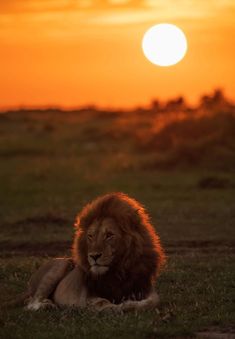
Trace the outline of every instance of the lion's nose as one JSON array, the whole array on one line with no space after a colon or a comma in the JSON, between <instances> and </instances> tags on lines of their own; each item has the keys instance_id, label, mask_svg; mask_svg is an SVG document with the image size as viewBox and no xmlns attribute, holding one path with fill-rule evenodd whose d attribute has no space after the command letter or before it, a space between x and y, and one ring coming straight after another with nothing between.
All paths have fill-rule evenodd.
<instances>
[{"instance_id":1,"label":"lion's nose","mask_svg":"<svg viewBox=\"0 0 235 339\"><path fill-rule=\"evenodd\" d=\"M90 257L91 258L95 261L99 258L101 257L102 253L93 253L89 255Z\"/></svg>"}]
</instances>

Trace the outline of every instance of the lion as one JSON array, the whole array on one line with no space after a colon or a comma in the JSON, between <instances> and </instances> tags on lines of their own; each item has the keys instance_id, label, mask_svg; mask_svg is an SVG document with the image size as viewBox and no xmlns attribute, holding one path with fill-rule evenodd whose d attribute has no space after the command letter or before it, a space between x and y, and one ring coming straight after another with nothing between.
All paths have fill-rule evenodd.
<instances>
[{"instance_id":1,"label":"lion","mask_svg":"<svg viewBox=\"0 0 235 339\"><path fill-rule=\"evenodd\" d=\"M27 310L37 310L50 307L87 307L99 311L106 310L123 311L149 309L157 306L159 299L154 287L159 272L165 261L165 255L158 236L150 222L148 215L141 204L123 193L118 192L104 195L85 206L77 218L75 224L75 234L72 249L72 258L56 258L49 261L40 267L38 271L33 274L28 284L28 291L23 297L27 296Z\"/></svg>"}]
</instances>

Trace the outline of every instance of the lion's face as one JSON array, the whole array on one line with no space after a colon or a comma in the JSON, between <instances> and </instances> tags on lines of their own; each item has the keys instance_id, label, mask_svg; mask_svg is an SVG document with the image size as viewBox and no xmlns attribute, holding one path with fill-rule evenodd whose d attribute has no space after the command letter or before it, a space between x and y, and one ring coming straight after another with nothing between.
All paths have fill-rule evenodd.
<instances>
[{"instance_id":1,"label":"lion's face","mask_svg":"<svg viewBox=\"0 0 235 339\"><path fill-rule=\"evenodd\" d=\"M90 266L90 272L95 275L101 275L107 272L112 264L116 256L120 246L121 236L121 231L117 227L113 219L109 218L106 218L100 221L98 220L91 224L88 229L86 235L87 239L87 246L88 250L87 255L88 262Z\"/></svg>"}]
</instances>

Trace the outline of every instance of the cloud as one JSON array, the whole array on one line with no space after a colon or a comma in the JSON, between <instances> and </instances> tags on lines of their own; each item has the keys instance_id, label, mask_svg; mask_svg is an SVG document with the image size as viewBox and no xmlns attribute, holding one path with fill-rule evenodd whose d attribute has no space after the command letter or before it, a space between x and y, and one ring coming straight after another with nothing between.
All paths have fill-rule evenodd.
<instances>
[{"instance_id":1,"label":"cloud","mask_svg":"<svg viewBox=\"0 0 235 339\"><path fill-rule=\"evenodd\" d=\"M7 18L11 18L14 15L22 15L22 20L29 20L33 18L37 21L44 20L50 20L54 21L63 16L62 20L69 21L74 15L81 24L108 25L114 25L131 24L163 20L166 21L178 19L196 19L206 17L212 17L215 15L220 15L225 11L232 13L235 8L234 0L142 0L19 0L0 0L0 14L2 22Z\"/></svg>"},{"instance_id":2,"label":"cloud","mask_svg":"<svg viewBox=\"0 0 235 339\"><path fill-rule=\"evenodd\" d=\"M70 5L69 1L65 0L40 0L42 1L36 0L20 0L22 1L14 0L0 0L0 13L3 14L25 13L44 12L49 11L64 10L70 6Z\"/></svg>"},{"instance_id":3,"label":"cloud","mask_svg":"<svg viewBox=\"0 0 235 339\"><path fill-rule=\"evenodd\" d=\"M172 12L182 10L183 12L186 10L192 13L195 11L210 11L217 10L222 8L235 7L234 0L210 0L206 1L202 0L129 0L19 0L0 0L0 14L21 13L47 12L76 11L108 10L143 9L153 10L160 9L164 9Z\"/></svg>"},{"instance_id":4,"label":"cloud","mask_svg":"<svg viewBox=\"0 0 235 339\"><path fill-rule=\"evenodd\" d=\"M0 14L21 13L32 13L36 12L61 11L87 10L100 10L98 9L107 10L114 9L139 8L145 6L145 0L20 0L0 0Z\"/></svg>"}]
</instances>

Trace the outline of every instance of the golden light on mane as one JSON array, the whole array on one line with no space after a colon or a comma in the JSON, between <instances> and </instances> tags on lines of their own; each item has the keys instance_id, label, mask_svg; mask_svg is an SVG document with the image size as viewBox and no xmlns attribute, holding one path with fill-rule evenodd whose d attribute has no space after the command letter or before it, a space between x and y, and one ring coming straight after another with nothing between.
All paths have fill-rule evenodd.
<instances>
[{"instance_id":1,"label":"golden light on mane","mask_svg":"<svg viewBox=\"0 0 235 339\"><path fill-rule=\"evenodd\" d=\"M90 267L88 256L87 230L95 221L102 226L102 221L106 218L113 219L113 224L122 234L121 240L118 244L118 250L116 256L110 265L106 274L99 277L100 285L97 286L96 277L93 282L92 274L87 282L91 291L95 288L102 297L120 302L120 298L124 298L128 299L133 292L137 299L139 293L143 299L148 295L165 260L165 256L158 236L151 223L148 215L142 205L135 200L122 193L112 193L98 198L89 204L82 210L77 219L75 226L77 230L74 240L73 251L73 257L75 262L89 275ZM107 289L108 284L112 284L112 289ZM105 246L101 251L105 252ZM139 276L137 281L135 276ZM125 280L128 275L128 281ZM132 285L131 280L134 279Z\"/></svg>"}]
</instances>

